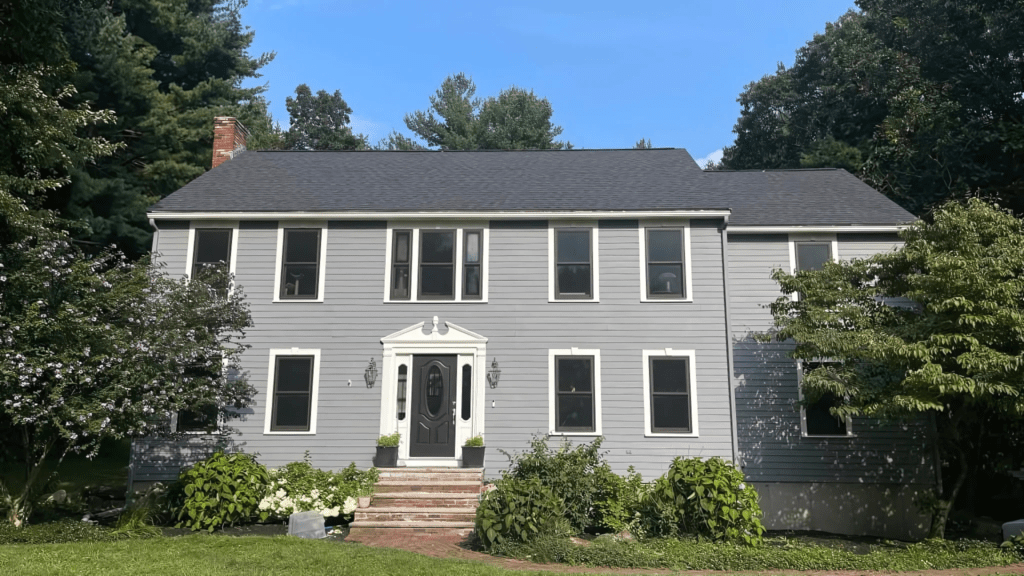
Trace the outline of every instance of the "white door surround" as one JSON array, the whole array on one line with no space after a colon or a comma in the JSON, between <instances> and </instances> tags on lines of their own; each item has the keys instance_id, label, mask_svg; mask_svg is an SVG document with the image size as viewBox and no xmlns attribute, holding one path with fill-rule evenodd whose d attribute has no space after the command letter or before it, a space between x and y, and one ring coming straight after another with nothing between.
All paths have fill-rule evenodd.
<instances>
[{"instance_id":1,"label":"white door surround","mask_svg":"<svg viewBox=\"0 0 1024 576\"><path fill-rule=\"evenodd\" d=\"M459 466L462 458L462 446L469 437L484 434L486 351L487 338L448 322L444 322L445 332L441 332L438 317L434 315L430 331L424 331L427 322L421 322L382 338L383 350L380 435L401 433L398 465L412 467L441 466ZM413 370L413 355L457 355L454 380L457 394L455 415L456 427L455 458L409 458L409 443L412 402L412 388L415 384ZM470 413L468 421L461 418L464 399L463 376L465 367L469 367L471 376ZM405 384L406 412L403 420L398 417L399 368L405 366Z\"/></svg>"}]
</instances>

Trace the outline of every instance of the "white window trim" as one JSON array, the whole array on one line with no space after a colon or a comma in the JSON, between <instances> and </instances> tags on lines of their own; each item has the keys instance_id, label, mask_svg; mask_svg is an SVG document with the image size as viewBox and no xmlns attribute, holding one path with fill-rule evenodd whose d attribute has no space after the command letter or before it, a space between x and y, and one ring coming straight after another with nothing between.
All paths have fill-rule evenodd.
<instances>
[{"instance_id":1,"label":"white window trim","mask_svg":"<svg viewBox=\"0 0 1024 576\"><path fill-rule=\"evenodd\" d=\"M601 383L601 351L597 349L587 349L572 348L568 349L549 349L549 392L548 396L549 418L549 436L585 436L590 437L603 435L602 428ZM594 356L594 392L595 430L591 432L561 432L555 430L556 426L555 401L557 383L555 379L555 360L557 356Z\"/></svg>"},{"instance_id":2,"label":"white window trim","mask_svg":"<svg viewBox=\"0 0 1024 576\"><path fill-rule=\"evenodd\" d=\"M225 423L218 409L217 420L217 426L213 430L207 431L178 431L178 412L172 412L170 420L170 429L172 433L178 433L188 435L218 435L222 433L222 428ZM225 371L228 365L228 361L225 357L222 362L222 367Z\"/></svg>"},{"instance_id":3,"label":"white window trim","mask_svg":"<svg viewBox=\"0 0 1024 576\"><path fill-rule=\"evenodd\" d=\"M432 304L450 304L455 303L472 304L487 303L489 294L490 251L489 240L489 226L487 222L472 223L460 222L448 226L444 225L422 224L403 225L402 223L389 221L387 228L385 255L384 303L404 304L428 302ZM456 238L454 299L419 299L419 238L421 230L436 230L454 230ZM463 259L463 249L464 235L466 230L482 230L482 251L481 299L464 299L462 281L464 264ZM410 298L406 300L395 300L391 298L392 262L394 230L411 230L410 263Z\"/></svg>"},{"instance_id":4,"label":"white window trim","mask_svg":"<svg viewBox=\"0 0 1024 576\"><path fill-rule=\"evenodd\" d=\"M803 377L802 360L797 360L797 372L798 398L800 402L800 418L801 438L812 439L841 439L856 438L853 428L853 418L847 415L846 422L846 427L847 433L844 435L831 435L809 434L807 428L807 420L806 409L802 402L804 399L802 383Z\"/></svg>"},{"instance_id":5,"label":"white window trim","mask_svg":"<svg viewBox=\"0 0 1024 576\"><path fill-rule=\"evenodd\" d=\"M691 245L690 220L671 222L642 222L639 227L640 265L640 302L693 302ZM683 228L683 248L684 268L685 298L649 298L648 293L647 248L647 230L659 228Z\"/></svg>"},{"instance_id":6,"label":"white window trim","mask_svg":"<svg viewBox=\"0 0 1024 576\"><path fill-rule=\"evenodd\" d=\"M231 244L229 250L229 273L234 275L236 270L239 225L239 221L204 221L200 222L190 221L189 225L185 267L185 277L190 280L194 262L194 249L196 229L224 229L226 228L231 230Z\"/></svg>"},{"instance_id":7,"label":"white window trim","mask_svg":"<svg viewBox=\"0 0 1024 576\"><path fill-rule=\"evenodd\" d=\"M328 227L326 221L291 223L279 225L276 250L273 303L299 303L324 302L324 296L326 276L326 268L328 236ZM288 299L280 299L281 276L283 257L284 232L286 228L291 229L302 228L321 229L320 244L317 298L313 299L292 298Z\"/></svg>"},{"instance_id":8,"label":"white window trim","mask_svg":"<svg viewBox=\"0 0 1024 576\"><path fill-rule=\"evenodd\" d=\"M321 349L308 349L290 348L288 349L270 349L269 354L268 379L266 393L264 435L315 435L317 426L319 377L321 364L320 357ZM273 394L276 375L276 360L278 356L313 356L313 366L309 431L271 431L271 421L273 409Z\"/></svg>"},{"instance_id":9,"label":"white window trim","mask_svg":"<svg viewBox=\"0 0 1024 576\"><path fill-rule=\"evenodd\" d=\"M698 414L698 403L695 354L695 350L677 350L670 348L653 350L642 350L643 368L644 414L644 437L676 437L695 438L699 437ZM690 408L690 419L692 431L688 433L680 433L652 432L651 380L650 367L650 361L651 357L684 357L688 359Z\"/></svg>"},{"instance_id":10,"label":"white window trim","mask_svg":"<svg viewBox=\"0 0 1024 576\"><path fill-rule=\"evenodd\" d=\"M838 242L836 234L800 234L790 233L788 237L789 265L789 272L792 276L796 274L797 257L796 252L796 244L801 243L830 243L831 249L832 261L838 264L839 260ZM794 292L791 296L792 301L798 301L798 294Z\"/></svg>"},{"instance_id":11,"label":"white window trim","mask_svg":"<svg viewBox=\"0 0 1024 576\"><path fill-rule=\"evenodd\" d=\"M549 302L570 303L600 302L599 230L598 221L549 221L548 228L548 272ZM559 228L574 228L589 229L591 233L592 275L592 298L588 299L568 298L556 298L555 249L555 231Z\"/></svg>"}]
</instances>

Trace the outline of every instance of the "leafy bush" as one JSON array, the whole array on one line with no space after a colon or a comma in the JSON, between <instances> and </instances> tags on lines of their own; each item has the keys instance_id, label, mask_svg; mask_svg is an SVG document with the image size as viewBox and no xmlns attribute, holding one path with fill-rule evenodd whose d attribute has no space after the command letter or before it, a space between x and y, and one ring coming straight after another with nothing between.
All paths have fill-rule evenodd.
<instances>
[{"instance_id":1,"label":"leafy bush","mask_svg":"<svg viewBox=\"0 0 1024 576\"><path fill-rule=\"evenodd\" d=\"M258 504L259 516L263 522L271 518L284 518L295 512L314 510L326 517L340 517L350 515L356 508L356 497L371 493L379 475L374 467L365 471L358 470L354 463L342 471L337 473L313 468L307 454L307 460L288 464L280 468L269 470L270 481L268 493Z\"/></svg>"},{"instance_id":2,"label":"leafy bush","mask_svg":"<svg viewBox=\"0 0 1024 576\"><path fill-rule=\"evenodd\" d=\"M482 436L478 435L467 439L464 445L466 447L484 447L484 442Z\"/></svg>"},{"instance_id":3,"label":"leafy bush","mask_svg":"<svg viewBox=\"0 0 1024 576\"><path fill-rule=\"evenodd\" d=\"M1017 555L1020 560L1024 561L1024 534L1019 534L1012 537L1008 540L1002 543L1001 547Z\"/></svg>"},{"instance_id":4,"label":"leafy bush","mask_svg":"<svg viewBox=\"0 0 1024 576\"><path fill-rule=\"evenodd\" d=\"M593 527L601 531L621 532L625 530L634 531L640 520L639 505L649 488L643 483L642 476L630 467L625 476L616 475L605 465L595 469L596 487L591 514Z\"/></svg>"},{"instance_id":5,"label":"leafy bush","mask_svg":"<svg viewBox=\"0 0 1024 576\"><path fill-rule=\"evenodd\" d=\"M256 461L254 457L243 453L228 454L219 451L207 459L182 472L174 489L171 501L178 527L185 527L195 530L205 529L211 532L218 528L250 522L256 514L260 502L265 493L270 480L267 469Z\"/></svg>"},{"instance_id":6,"label":"leafy bush","mask_svg":"<svg viewBox=\"0 0 1024 576\"><path fill-rule=\"evenodd\" d=\"M510 457L511 463L507 475L511 478L522 480L536 478L563 502L566 517L576 532L581 532L594 524L595 499L613 474L599 451L602 438L597 438L591 443L575 446L565 439L557 450L549 448L544 437L535 437L531 442L531 449L525 453Z\"/></svg>"},{"instance_id":7,"label":"leafy bush","mask_svg":"<svg viewBox=\"0 0 1024 576\"><path fill-rule=\"evenodd\" d=\"M128 508L119 516L113 534L118 537L125 538L145 538L159 536L162 534L161 530L154 525L154 511L146 506L137 505Z\"/></svg>"},{"instance_id":8,"label":"leafy bush","mask_svg":"<svg viewBox=\"0 0 1024 576\"><path fill-rule=\"evenodd\" d=\"M760 521L762 514L755 489L744 484L742 473L731 464L717 457L705 460L698 458L682 459L677 457L673 461L667 473L657 480L641 504L642 531L645 536L652 537L666 536L673 537L683 534L692 534L713 540L759 545L762 541L763 527Z\"/></svg>"},{"instance_id":9,"label":"leafy bush","mask_svg":"<svg viewBox=\"0 0 1024 576\"><path fill-rule=\"evenodd\" d=\"M400 435L399 431L389 435L383 435L378 438L377 445L381 447L395 447L399 446L400 439Z\"/></svg>"},{"instance_id":10,"label":"leafy bush","mask_svg":"<svg viewBox=\"0 0 1024 576\"><path fill-rule=\"evenodd\" d=\"M567 530L562 519L564 510L562 501L546 486L537 478L520 479L505 477L492 484L494 488L486 492L477 510L475 523L478 536L486 549L492 549L499 544L515 542L527 542L539 535L560 533Z\"/></svg>"},{"instance_id":11,"label":"leafy bush","mask_svg":"<svg viewBox=\"0 0 1024 576\"><path fill-rule=\"evenodd\" d=\"M507 542L494 547L493 552L520 559L538 562L554 562L576 565L624 568L657 568L675 570L753 570L803 570L826 571L853 570L874 572L972 568L1010 565L1019 561L1018 557L990 542L933 540L905 545L875 545L868 554L856 554L845 550L779 538L766 540L763 546L753 547L742 544L716 543L687 538L673 538L630 541L615 539L599 539L586 546L576 545L563 536L541 536L529 542Z\"/></svg>"},{"instance_id":12,"label":"leafy bush","mask_svg":"<svg viewBox=\"0 0 1024 576\"><path fill-rule=\"evenodd\" d=\"M10 523L0 523L0 545L11 544L49 544L75 542L106 542L120 539L111 529L76 520L65 519L61 521L39 524L32 524L19 528Z\"/></svg>"}]
</instances>

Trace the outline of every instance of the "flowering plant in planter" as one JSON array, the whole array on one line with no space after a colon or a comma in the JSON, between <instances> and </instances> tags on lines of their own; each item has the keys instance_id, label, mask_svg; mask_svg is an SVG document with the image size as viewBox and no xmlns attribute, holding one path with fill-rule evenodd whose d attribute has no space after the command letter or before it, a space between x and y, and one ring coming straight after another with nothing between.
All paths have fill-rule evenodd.
<instances>
[{"instance_id":1,"label":"flowering plant in planter","mask_svg":"<svg viewBox=\"0 0 1024 576\"><path fill-rule=\"evenodd\" d=\"M338 473L313 468L309 460L287 464L280 468L269 470L270 478L267 494L260 502L258 507L261 520L286 518L292 513L306 511L317 511L326 518L347 518L356 510L358 497L370 494L377 479L376 469L361 471L353 465Z\"/></svg>"}]
</instances>

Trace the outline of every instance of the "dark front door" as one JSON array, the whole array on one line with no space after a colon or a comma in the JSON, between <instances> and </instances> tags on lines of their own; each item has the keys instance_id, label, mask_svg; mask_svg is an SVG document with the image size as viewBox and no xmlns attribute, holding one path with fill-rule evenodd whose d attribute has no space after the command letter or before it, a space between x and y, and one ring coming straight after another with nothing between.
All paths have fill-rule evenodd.
<instances>
[{"instance_id":1,"label":"dark front door","mask_svg":"<svg viewBox=\"0 0 1024 576\"><path fill-rule=\"evenodd\" d=\"M456 393L454 378L455 374L456 356L414 356L413 367L414 384L412 392L413 414L410 448L410 457L455 457L455 433L454 408Z\"/></svg>"}]
</instances>

